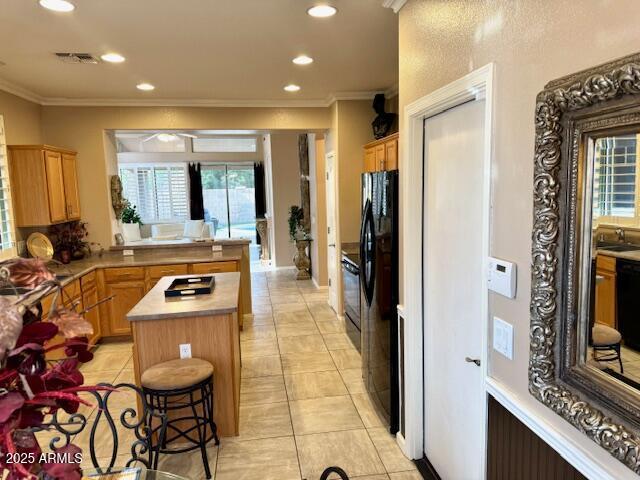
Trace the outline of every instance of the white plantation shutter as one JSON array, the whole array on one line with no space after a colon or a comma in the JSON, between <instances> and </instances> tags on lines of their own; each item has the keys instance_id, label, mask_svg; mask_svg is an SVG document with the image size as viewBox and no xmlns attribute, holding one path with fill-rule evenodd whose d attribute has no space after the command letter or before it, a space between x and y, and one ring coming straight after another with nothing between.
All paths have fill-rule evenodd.
<instances>
[{"instance_id":1,"label":"white plantation shutter","mask_svg":"<svg viewBox=\"0 0 640 480\"><path fill-rule=\"evenodd\" d=\"M124 195L137 209L145 223L169 222L180 222L188 219L188 195L186 166L182 165L125 165L120 167L120 174L123 185Z\"/></svg>"},{"instance_id":2,"label":"white plantation shutter","mask_svg":"<svg viewBox=\"0 0 640 480\"><path fill-rule=\"evenodd\" d=\"M635 134L597 139L595 147L594 201L594 217L626 217L631 218L636 217L636 206L638 202L638 196L636 190L636 181L638 174L637 139Z\"/></svg>"},{"instance_id":3,"label":"white plantation shutter","mask_svg":"<svg viewBox=\"0 0 640 480\"><path fill-rule=\"evenodd\" d=\"M0 114L0 258L8 258L17 255L17 250L15 246L15 236L11 198L10 182L9 178L8 163L3 116Z\"/></svg>"}]
</instances>

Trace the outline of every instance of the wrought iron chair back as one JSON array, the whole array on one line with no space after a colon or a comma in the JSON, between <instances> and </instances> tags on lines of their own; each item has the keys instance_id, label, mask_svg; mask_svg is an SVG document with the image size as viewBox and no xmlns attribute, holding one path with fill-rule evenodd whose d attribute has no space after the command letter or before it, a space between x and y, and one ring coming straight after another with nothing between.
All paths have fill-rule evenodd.
<instances>
[{"instance_id":1,"label":"wrought iron chair back","mask_svg":"<svg viewBox=\"0 0 640 480\"><path fill-rule=\"evenodd\" d=\"M120 383L116 385L101 382L98 387L105 387L105 390L87 392L94 397L97 405L95 417L89 421L83 413L73 414L63 421L59 420L57 412L48 427L61 433L50 441L49 447L54 451L69 444L88 427L89 431L89 450L92 466L100 473L110 473L116 468L127 467L141 464L148 469L157 470L159 446L163 444L166 432L167 416L150 408L141 389L129 383ZM112 407L120 412L115 418L110 408L110 399L128 391L135 392L137 405L141 405L141 412L137 411L136 407ZM133 431L134 438L127 453L130 457L125 465L115 465L120 453L121 435L128 430ZM108 455L97 455L97 447L110 444L110 451ZM158 438L156 442L152 442L152 432L154 425ZM105 438L105 427L111 439ZM120 431L119 426L124 427L125 431Z\"/></svg>"}]
</instances>

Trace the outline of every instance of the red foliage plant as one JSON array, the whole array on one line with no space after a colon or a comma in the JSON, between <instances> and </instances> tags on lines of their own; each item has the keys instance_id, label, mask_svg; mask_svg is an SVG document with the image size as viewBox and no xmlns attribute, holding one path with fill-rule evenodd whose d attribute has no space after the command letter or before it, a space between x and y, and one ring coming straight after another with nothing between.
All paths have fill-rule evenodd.
<instances>
[{"instance_id":1,"label":"red foliage plant","mask_svg":"<svg viewBox=\"0 0 640 480\"><path fill-rule=\"evenodd\" d=\"M80 392L100 389L83 386L84 378L78 366L92 359L87 337L92 333L91 325L79 314L72 310L57 307L54 300L49 322L42 322L37 306L42 297L56 291L58 295L62 295L60 284L41 261L33 259L15 259L0 264L0 278L16 289L16 296L0 298L0 477L9 480L39 479L81 480L80 463L49 463L49 456L44 456L34 433L46 427L46 419L61 410L69 414L77 413L80 404L88 404L79 396ZM71 444L55 451L70 462L80 457L81 451L77 446ZM56 362L46 362L45 353L63 349L67 358ZM53 338L60 333L65 339L57 342Z\"/></svg>"}]
</instances>

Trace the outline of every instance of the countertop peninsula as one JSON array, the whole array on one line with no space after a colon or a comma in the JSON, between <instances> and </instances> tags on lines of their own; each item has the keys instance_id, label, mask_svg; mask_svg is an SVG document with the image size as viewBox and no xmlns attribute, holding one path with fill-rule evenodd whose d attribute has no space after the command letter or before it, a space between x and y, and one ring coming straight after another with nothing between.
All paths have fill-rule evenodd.
<instances>
[{"instance_id":1,"label":"countertop peninsula","mask_svg":"<svg viewBox=\"0 0 640 480\"><path fill-rule=\"evenodd\" d=\"M90 257L72 262L66 265L51 264L47 267L57 275L65 277L62 282L64 284L100 268L109 268L158 265L165 265L183 263L199 263L225 261L239 261L242 257L242 253L236 250L225 250L214 252L209 248L183 248L176 250L156 249L142 250L131 256L125 256L120 252L105 252L101 255L95 253Z\"/></svg>"},{"instance_id":2,"label":"countertop peninsula","mask_svg":"<svg viewBox=\"0 0 640 480\"><path fill-rule=\"evenodd\" d=\"M215 273L215 284L213 292L209 294L181 297L175 297L165 298L164 292L175 278L196 278L208 275L186 275L162 277L158 282L127 315L127 319L131 322L149 320L161 320L167 318L179 318L207 316L213 316L237 312L240 283L240 272Z\"/></svg>"}]
</instances>

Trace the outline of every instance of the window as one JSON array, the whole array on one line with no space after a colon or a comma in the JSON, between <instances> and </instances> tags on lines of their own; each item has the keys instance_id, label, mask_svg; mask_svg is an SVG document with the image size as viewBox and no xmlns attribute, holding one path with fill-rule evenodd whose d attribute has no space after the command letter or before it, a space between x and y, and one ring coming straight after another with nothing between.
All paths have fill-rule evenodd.
<instances>
[{"instance_id":1,"label":"window","mask_svg":"<svg viewBox=\"0 0 640 480\"><path fill-rule=\"evenodd\" d=\"M257 150L256 138L244 138L241 137L237 138L193 138L193 153L209 153L213 152L224 153L255 153Z\"/></svg>"},{"instance_id":2,"label":"window","mask_svg":"<svg viewBox=\"0 0 640 480\"><path fill-rule=\"evenodd\" d=\"M617 217L634 219L640 213L637 209L638 197L636 190L636 180L638 172L637 139L635 135L624 135L597 139L595 143L594 190L593 197L594 217Z\"/></svg>"},{"instance_id":3,"label":"window","mask_svg":"<svg viewBox=\"0 0 640 480\"><path fill-rule=\"evenodd\" d=\"M8 159L7 155L3 116L0 114L0 259L6 259L17 255L17 250L15 246L15 235L13 227L13 217L8 169Z\"/></svg>"},{"instance_id":4,"label":"window","mask_svg":"<svg viewBox=\"0 0 640 480\"><path fill-rule=\"evenodd\" d=\"M188 219L188 197L186 165L163 165L141 164L136 165L122 164L119 169L122 182L124 196L136 207L144 223L174 222L180 222Z\"/></svg>"}]
</instances>

